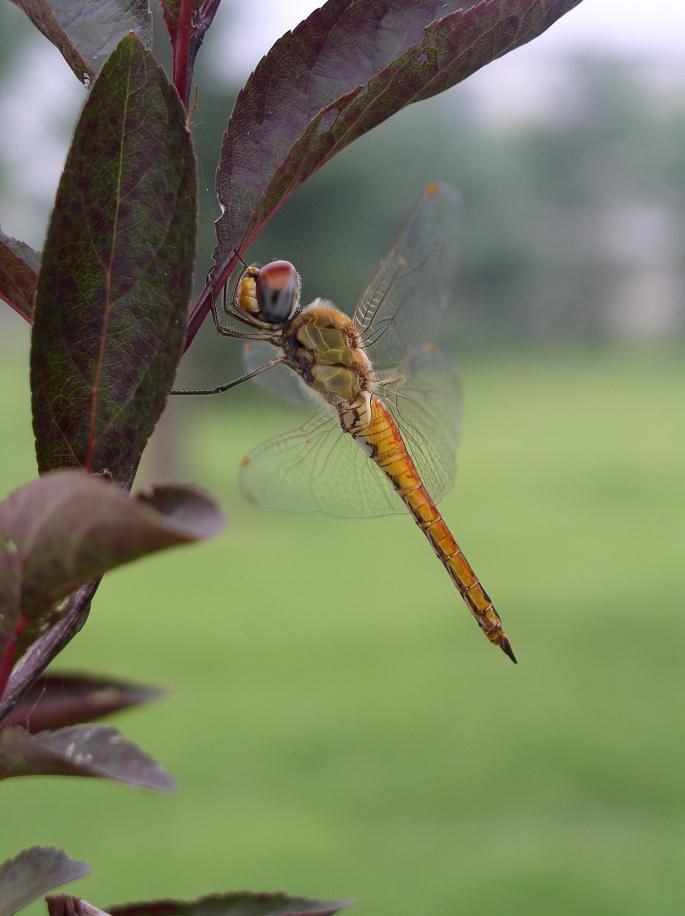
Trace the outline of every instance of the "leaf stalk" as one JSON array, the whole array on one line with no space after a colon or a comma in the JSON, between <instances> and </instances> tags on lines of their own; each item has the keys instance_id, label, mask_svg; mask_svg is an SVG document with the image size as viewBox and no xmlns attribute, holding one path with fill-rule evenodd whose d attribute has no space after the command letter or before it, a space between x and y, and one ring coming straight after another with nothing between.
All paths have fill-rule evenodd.
<instances>
[{"instance_id":1,"label":"leaf stalk","mask_svg":"<svg viewBox=\"0 0 685 916\"><path fill-rule=\"evenodd\" d=\"M13 668L16 656L17 645L20 637L30 623L28 618L23 612L17 621L5 647L4 655L0 661L0 699L2 698Z\"/></svg>"},{"instance_id":2,"label":"leaf stalk","mask_svg":"<svg viewBox=\"0 0 685 916\"><path fill-rule=\"evenodd\" d=\"M212 22L222 0L205 0L196 11L194 7L194 0L181 0L175 29L170 29L173 52L173 81L185 109L188 113L192 85L195 60L206 33Z\"/></svg>"}]
</instances>

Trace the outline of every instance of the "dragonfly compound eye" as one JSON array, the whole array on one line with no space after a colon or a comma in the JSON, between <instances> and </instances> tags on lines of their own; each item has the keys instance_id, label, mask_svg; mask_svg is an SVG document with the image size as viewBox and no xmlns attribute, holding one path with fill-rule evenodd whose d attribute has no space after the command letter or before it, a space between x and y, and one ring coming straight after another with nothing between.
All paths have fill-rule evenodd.
<instances>
[{"instance_id":1,"label":"dragonfly compound eye","mask_svg":"<svg viewBox=\"0 0 685 916\"><path fill-rule=\"evenodd\" d=\"M262 315L268 321L274 323L284 323L292 317L299 307L300 285L300 279L294 267L290 262L283 260L278 260L269 263L260 269L256 281L257 298Z\"/></svg>"}]
</instances>

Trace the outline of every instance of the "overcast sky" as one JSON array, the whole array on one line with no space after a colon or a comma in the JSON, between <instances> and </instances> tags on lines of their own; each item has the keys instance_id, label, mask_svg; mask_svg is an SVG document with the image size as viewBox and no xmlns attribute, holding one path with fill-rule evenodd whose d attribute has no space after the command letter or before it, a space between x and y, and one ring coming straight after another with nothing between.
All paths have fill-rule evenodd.
<instances>
[{"instance_id":1,"label":"overcast sky","mask_svg":"<svg viewBox=\"0 0 685 916\"><path fill-rule=\"evenodd\" d=\"M585 49L646 59L652 72L666 61L668 71L685 81L685 0L659 0L658 15L648 13L658 5L632 0L585 0L537 39L482 70L468 81L468 91L477 96L482 115L499 118L530 114L531 108L544 114L545 92L553 95L554 74L544 69L546 62L557 61L567 52ZM42 244L44 223L62 167L72 122L85 94L56 50L41 38L20 60L20 66L8 75L0 91L0 123L12 124L11 142L0 149L1 164L6 182L0 189L0 212L6 229L36 245ZM216 80L243 81L276 39L321 4L309 0L224 0L200 55ZM504 109L502 87L507 87Z\"/></svg>"},{"instance_id":2,"label":"overcast sky","mask_svg":"<svg viewBox=\"0 0 685 916\"><path fill-rule=\"evenodd\" d=\"M632 0L583 0L579 6L564 16L544 34L517 53L533 60L577 49L605 51L641 57L656 57L685 58L685 0L659 0L658 5ZM282 33L295 25L322 3L308 0L241 0L241 2L225 3L220 9L210 47L213 66L228 77L244 77Z\"/></svg>"}]
</instances>

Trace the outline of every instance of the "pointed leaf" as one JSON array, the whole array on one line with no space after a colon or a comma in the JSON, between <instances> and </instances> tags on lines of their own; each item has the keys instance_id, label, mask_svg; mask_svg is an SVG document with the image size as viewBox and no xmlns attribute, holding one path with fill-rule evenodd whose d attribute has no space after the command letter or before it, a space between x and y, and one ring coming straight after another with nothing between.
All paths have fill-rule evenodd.
<instances>
[{"instance_id":1,"label":"pointed leaf","mask_svg":"<svg viewBox=\"0 0 685 916\"><path fill-rule=\"evenodd\" d=\"M101 725L79 725L72 727L32 734L18 726L0 728L0 779L31 775L61 775L105 778L160 791L170 791L174 786L174 780L160 765L131 742L125 740L116 729Z\"/></svg>"},{"instance_id":2,"label":"pointed leaf","mask_svg":"<svg viewBox=\"0 0 685 916\"><path fill-rule=\"evenodd\" d=\"M228 894L207 896L191 902L169 900L155 901L110 907L108 911L111 916L331 916L349 905L349 901L323 901L291 896L280 893L264 893L238 892Z\"/></svg>"},{"instance_id":3,"label":"pointed leaf","mask_svg":"<svg viewBox=\"0 0 685 916\"><path fill-rule=\"evenodd\" d=\"M60 471L51 473L13 492L0 506L0 655L9 642L20 619L28 622L19 639L19 655L59 613L61 607L54 605L80 585L108 570L158 550L208 537L218 532L223 526L223 517L209 496L197 488L172 485L153 489L138 499L129 498L117 485L78 471Z\"/></svg>"},{"instance_id":4,"label":"pointed leaf","mask_svg":"<svg viewBox=\"0 0 685 916\"><path fill-rule=\"evenodd\" d=\"M25 243L6 235L0 227L0 297L28 322L32 321L38 269L40 265L40 255Z\"/></svg>"},{"instance_id":5,"label":"pointed leaf","mask_svg":"<svg viewBox=\"0 0 685 916\"><path fill-rule=\"evenodd\" d=\"M218 240L212 283L216 293L237 262L236 250L241 255L280 205L316 170L355 139L406 106L446 90L491 61L536 37L581 0L403 0L366 3L355 0L330 0L292 31L285 34L262 60L239 94L223 140L215 187L224 212L216 223ZM189 343L209 308L209 286L195 307L188 326Z\"/></svg>"},{"instance_id":6,"label":"pointed leaf","mask_svg":"<svg viewBox=\"0 0 685 916\"><path fill-rule=\"evenodd\" d=\"M122 38L129 33L135 34L149 46L152 38L152 20L147 0L12 0L24 11L34 24L59 50L79 80L86 83L93 79L108 56Z\"/></svg>"},{"instance_id":7,"label":"pointed leaf","mask_svg":"<svg viewBox=\"0 0 685 916\"><path fill-rule=\"evenodd\" d=\"M88 675L51 673L39 679L26 693L12 711L2 722L3 726L20 725L31 733L89 722L156 698L164 693L161 689L103 677L92 677Z\"/></svg>"},{"instance_id":8,"label":"pointed leaf","mask_svg":"<svg viewBox=\"0 0 685 916\"><path fill-rule=\"evenodd\" d=\"M90 871L87 863L70 859L63 851L50 847L32 847L21 852L14 858L0 864L0 915L7 916L16 912L54 888L84 876Z\"/></svg>"},{"instance_id":9,"label":"pointed leaf","mask_svg":"<svg viewBox=\"0 0 685 916\"><path fill-rule=\"evenodd\" d=\"M195 244L195 162L184 113L177 94L154 59L135 37L126 37L110 57L94 85L77 126L57 194L39 276L32 340L31 377L36 448L40 471L68 466L106 472L119 481L128 480L163 408L180 356L187 303L190 293Z\"/></svg>"}]
</instances>

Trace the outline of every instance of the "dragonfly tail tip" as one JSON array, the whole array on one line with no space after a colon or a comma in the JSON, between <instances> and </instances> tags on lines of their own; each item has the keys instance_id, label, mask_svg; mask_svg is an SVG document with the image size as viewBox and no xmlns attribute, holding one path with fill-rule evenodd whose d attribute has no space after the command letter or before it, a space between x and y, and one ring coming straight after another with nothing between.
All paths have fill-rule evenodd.
<instances>
[{"instance_id":1,"label":"dragonfly tail tip","mask_svg":"<svg viewBox=\"0 0 685 916\"><path fill-rule=\"evenodd\" d=\"M518 663L510 643L507 637L504 635L499 643L500 647L505 654L509 657L514 664Z\"/></svg>"}]
</instances>

